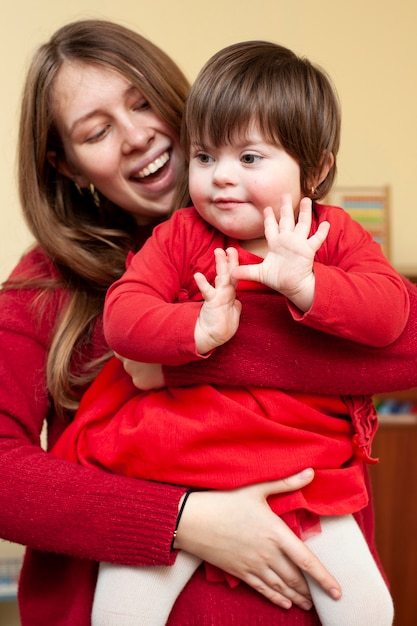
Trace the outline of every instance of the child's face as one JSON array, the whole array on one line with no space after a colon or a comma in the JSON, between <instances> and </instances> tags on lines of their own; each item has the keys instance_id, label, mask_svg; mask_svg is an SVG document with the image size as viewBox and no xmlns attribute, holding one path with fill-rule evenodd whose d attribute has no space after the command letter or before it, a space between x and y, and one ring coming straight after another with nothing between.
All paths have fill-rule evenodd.
<instances>
[{"instance_id":1,"label":"child's face","mask_svg":"<svg viewBox=\"0 0 417 626\"><path fill-rule=\"evenodd\" d=\"M202 148L191 146L189 173L190 193L194 204L201 217L226 235L245 241L264 237L264 227L263 210L268 206L272 207L278 220L283 194L291 194L294 210L297 211L302 195L300 184L300 166L289 154L279 147L265 141L257 129L252 127L244 140L217 147Z\"/></svg>"}]
</instances>

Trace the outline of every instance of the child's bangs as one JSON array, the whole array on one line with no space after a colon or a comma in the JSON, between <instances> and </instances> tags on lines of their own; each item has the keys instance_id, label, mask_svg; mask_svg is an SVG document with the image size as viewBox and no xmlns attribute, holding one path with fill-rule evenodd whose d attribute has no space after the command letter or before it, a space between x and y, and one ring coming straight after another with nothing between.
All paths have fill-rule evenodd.
<instances>
[{"instance_id":1,"label":"child's bangs","mask_svg":"<svg viewBox=\"0 0 417 626\"><path fill-rule=\"evenodd\" d=\"M257 98L250 97L239 88L230 93L230 89L223 91L216 89L208 92L204 101L189 102L189 106L186 123L187 127L188 145L209 146L219 147L237 141L241 142L246 140L252 127L257 126L263 134L265 129L269 139L271 130L263 128L266 126L262 108L264 104Z\"/></svg>"}]
</instances>

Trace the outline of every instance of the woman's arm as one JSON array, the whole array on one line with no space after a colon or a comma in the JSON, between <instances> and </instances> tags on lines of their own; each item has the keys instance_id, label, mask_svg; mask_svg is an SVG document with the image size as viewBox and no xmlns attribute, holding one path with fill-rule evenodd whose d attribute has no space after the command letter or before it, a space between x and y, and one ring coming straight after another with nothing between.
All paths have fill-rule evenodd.
<instances>
[{"instance_id":1,"label":"woman's arm","mask_svg":"<svg viewBox=\"0 0 417 626\"><path fill-rule=\"evenodd\" d=\"M371 394L408 389L417 386L417 287L404 278L410 301L410 314L404 330L398 339L385 348L373 348L307 327L294 321L288 311L278 311L275 321L279 318L279 323L258 327L259 307L266 311L270 294L255 293L241 294L242 312L238 331L230 341L215 350L207 359L173 367L163 366L165 384L169 386L181 386L189 384L191 379L194 384L248 385L304 391L309 393L344 394ZM286 307L284 300L278 298L280 307ZM259 351L259 345L263 345L263 350Z\"/></svg>"},{"instance_id":2,"label":"woman's arm","mask_svg":"<svg viewBox=\"0 0 417 626\"><path fill-rule=\"evenodd\" d=\"M48 419L48 444L52 447L66 426L64 419L51 414L46 385L45 365L59 300L52 296L50 300L40 299L38 290L9 289L0 293L0 450L0 537L37 549L97 560L117 560L122 563L143 564L155 562L170 564L174 559L170 546L177 515L178 503L185 489L166 485L159 485L87 469L59 459L44 451L40 444L40 435L44 421ZM39 252L32 252L21 263L15 275L29 274L32 268L44 266L43 275L48 276L48 264ZM101 332L93 340L97 356L106 349Z\"/></svg>"},{"instance_id":3,"label":"woman's arm","mask_svg":"<svg viewBox=\"0 0 417 626\"><path fill-rule=\"evenodd\" d=\"M176 521L178 502L185 490L177 487L136 480L84 468L56 458L41 449L39 440L43 417L47 415L48 406L44 391L45 381L36 375L43 368L44 352L40 346L19 335L14 338L12 347L7 350L3 341L5 332L0 330L0 374L2 382L0 393L0 505L2 513L0 517L0 537L37 549L97 560L112 560L128 564L171 564L174 559L170 549L171 540ZM65 425L60 419L53 418L49 425L49 439L52 443Z\"/></svg>"}]
</instances>

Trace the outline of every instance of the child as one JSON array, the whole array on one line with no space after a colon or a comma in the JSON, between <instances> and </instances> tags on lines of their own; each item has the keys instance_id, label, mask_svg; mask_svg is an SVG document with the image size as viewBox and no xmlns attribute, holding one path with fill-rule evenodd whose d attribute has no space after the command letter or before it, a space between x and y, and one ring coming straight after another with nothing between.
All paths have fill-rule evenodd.
<instances>
[{"instance_id":1,"label":"child","mask_svg":"<svg viewBox=\"0 0 417 626\"><path fill-rule=\"evenodd\" d=\"M285 48L268 42L249 42L232 45L213 56L200 73L187 100L183 130L183 145L189 161L189 189L195 206L177 211L170 221L157 227L151 237L132 261L124 276L109 289L105 312L105 331L110 346L122 356L139 361L173 365L207 357L235 336L247 301L260 298L259 324L279 324L280 317L291 315L295 323L376 347L387 345L399 337L408 317L408 298L402 281L383 256L377 243L341 209L315 203L329 191L335 175L340 129L339 104L326 74ZM341 584L343 596L335 602L313 581L308 581L315 606L323 625L392 625L393 616L392 600L352 514L367 504L362 462L371 462L370 446L377 422L370 397L326 397L268 389L213 387L208 385L135 393L123 377L118 381L111 378L120 367L112 360L82 402L77 420L68 429L56 452L83 463L132 476L189 485L193 488L229 488L284 476L308 466L315 468L315 480L303 490L271 498L271 507L300 535ZM102 563L93 612L93 624L164 624L179 592L199 563L197 558L183 554L169 571L121 568Z\"/></svg>"}]
</instances>

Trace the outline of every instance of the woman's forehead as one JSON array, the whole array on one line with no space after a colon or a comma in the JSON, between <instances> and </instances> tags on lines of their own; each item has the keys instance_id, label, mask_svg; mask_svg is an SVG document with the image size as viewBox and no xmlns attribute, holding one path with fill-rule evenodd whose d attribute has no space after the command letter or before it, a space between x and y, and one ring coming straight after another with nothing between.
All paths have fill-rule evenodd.
<instances>
[{"instance_id":1,"label":"woman's forehead","mask_svg":"<svg viewBox=\"0 0 417 626\"><path fill-rule=\"evenodd\" d=\"M126 97L133 91L138 91L128 78L112 68L98 65L76 62L65 62L56 75L52 96L54 109L57 116L65 121L65 125L70 128L81 120L91 115L96 111L116 106L117 102Z\"/></svg>"}]
</instances>

